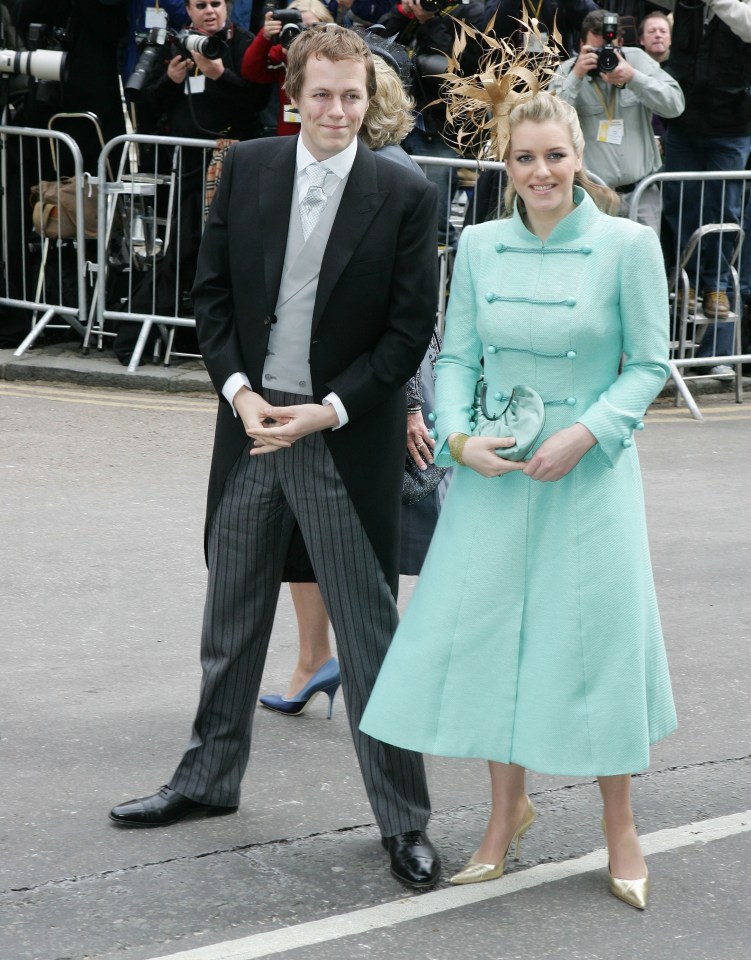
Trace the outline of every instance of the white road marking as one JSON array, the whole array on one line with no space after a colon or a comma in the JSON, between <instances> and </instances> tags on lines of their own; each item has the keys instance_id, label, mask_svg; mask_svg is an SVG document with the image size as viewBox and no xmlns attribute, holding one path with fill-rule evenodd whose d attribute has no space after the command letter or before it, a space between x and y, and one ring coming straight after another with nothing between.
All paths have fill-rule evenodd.
<instances>
[{"instance_id":1,"label":"white road marking","mask_svg":"<svg viewBox=\"0 0 751 960\"><path fill-rule=\"evenodd\" d=\"M153 958L153 960L255 960L288 951L364 933L468 906L488 900L501 898L517 892L605 868L607 864L607 850L602 848L582 857L558 863L547 863L505 876L499 881L445 889L290 927L261 933L240 939ZM648 856L702 843L707 843L751 830L751 809L741 813L654 832L640 837L644 854Z\"/></svg>"},{"instance_id":2,"label":"white road marking","mask_svg":"<svg viewBox=\"0 0 751 960\"><path fill-rule=\"evenodd\" d=\"M21 399L30 399L64 403L74 403L92 406L169 411L191 411L214 414L216 410L216 398L211 396L197 396L193 394L168 394L148 392L141 393L134 391L100 390L96 388L80 389L57 386L26 386L15 383L12 385L0 383L0 395Z\"/></svg>"}]
</instances>

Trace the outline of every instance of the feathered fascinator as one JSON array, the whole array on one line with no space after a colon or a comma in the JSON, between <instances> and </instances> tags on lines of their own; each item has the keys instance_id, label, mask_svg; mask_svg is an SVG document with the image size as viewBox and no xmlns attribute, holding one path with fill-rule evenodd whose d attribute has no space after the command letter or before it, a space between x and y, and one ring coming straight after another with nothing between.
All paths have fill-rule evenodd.
<instances>
[{"instance_id":1,"label":"feathered fascinator","mask_svg":"<svg viewBox=\"0 0 751 960\"><path fill-rule=\"evenodd\" d=\"M487 32L482 32L456 19L457 35L446 72L435 76L443 81L440 99L446 106L446 137L454 142L461 153L471 153L479 159L504 159L509 140L508 115L516 105L530 99L549 85L564 52L560 33L554 27L552 40L523 7L518 47L492 33L494 18L487 24ZM481 49L477 72L469 76L462 76L460 63L463 54L470 43L478 45Z\"/></svg>"}]
</instances>

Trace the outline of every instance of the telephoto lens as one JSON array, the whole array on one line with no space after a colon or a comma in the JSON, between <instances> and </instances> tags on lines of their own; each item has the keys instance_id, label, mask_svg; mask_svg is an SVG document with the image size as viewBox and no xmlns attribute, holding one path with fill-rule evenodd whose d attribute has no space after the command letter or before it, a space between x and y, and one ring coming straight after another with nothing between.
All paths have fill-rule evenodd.
<instances>
[{"instance_id":1,"label":"telephoto lens","mask_svg":"<svg viewBox=\"0 0 751 960\"><path fill-rule=\"evenodd\" d=\"M65 80L67 53L47 50L24 51L0 50L0 73L28 75L38 80L55 81Z\"/></svg>"},{"instance_id":2,"label":"telephoto lens","mask_svg":"<svg viewBox=\"0 0 751 960\"><path fill-rule=\"evenodd\" d=\"M161 51L160 46L154 45L147 45L143 50L137 62L133 71L127 81L124 88L125 92L129 95L130 99L134 99L139 95L149 76L155 63L159 61Z\"/></svg>"},{"instance_id":3,"label":"telephoto lens","mask_svg":"<svg viewBox=\"0 0 751 960\"><path fill-rule=\"evenodd\" d=\"M187 30L183 30L178 33L177 37L187 53L192 53L196 52L210 59L215 60L220 58L223 50L224 44L218 37L210 36Z\"/></svg>"}]
</instances>

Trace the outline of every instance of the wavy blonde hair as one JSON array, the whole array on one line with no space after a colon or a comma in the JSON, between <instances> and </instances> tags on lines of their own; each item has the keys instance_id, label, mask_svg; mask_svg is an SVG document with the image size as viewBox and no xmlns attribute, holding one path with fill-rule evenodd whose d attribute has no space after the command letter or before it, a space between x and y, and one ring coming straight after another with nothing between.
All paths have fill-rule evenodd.
<instances>
[{"instance_id":1,"label":"wavy blonde hair","mask_svg":"<svg viewBox=\"0 0 751 960\"><path fill-rule=\"evenodd\" d=\"M412 129L415 123L414 112L414 102L404 89L401 81L394 70L388 65L381 56L373 56L376 79L376 91L368 106L359 135L365 145L374 150L390 145L399 145Z\"/></svg>"},{"instance_id":2,"label":"wavy blonde hair","mask_svg":"<svg viewBox=\"0 0 751 960\"><path fill-rule=\"evenodd\" d=\"M523 122L533 122L538 123L553 122L561 124L568 129L576 156L583 157L585 143L577 113L574 107L565 101L547 92L540 92L531 98L520 103L511 110L508 119L510 137L503 159L507 159L515 128ZM596 204L603 212L614 215L619 211L620 200L617 194L608 188L594 183L583 168L574 175L574 183L582 187L592 198ZM504 195L505 212L508 217L512 215L517 194L509 176Z\"/></svg>"}]
</instances>

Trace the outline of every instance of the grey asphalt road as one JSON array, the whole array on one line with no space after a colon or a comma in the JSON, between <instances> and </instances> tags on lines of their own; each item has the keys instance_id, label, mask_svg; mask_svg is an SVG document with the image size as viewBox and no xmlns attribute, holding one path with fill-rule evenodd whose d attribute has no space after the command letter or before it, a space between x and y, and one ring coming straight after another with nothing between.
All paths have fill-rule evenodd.
<instances>
[{"instance_id":1,"label":"grey asphalt road","mask_svg":"<svg viewBox=\"0 0 751 960\"><path fill-rule=\"evenodd\" d=\"M0 383L1 650L0 693L0 960L152 960L194 952L190 960L230 960L269 955L297 960L359 957L419 960L546 958L749 960L751 920L748 891L751 838L746 812L751 808L749 575L751 571L751 404L737 406L729 397L702 399L703 424L667 404L653 407L639 441L648 505L653 559L680 720L679 732L653 749L651 769L636 778L634 793L640 832L656 845L649 859L653 889L650 910L641 915L607 895L603 865L583 870L578 859L602 847L596 787L589 781L531 776L529 786L541 815L506 878L482 886L485 899L465 902L443 881L437 892L413 898L389 876L356 766L340 697L328 723L322 699L294 721L258 711L254 747L240 812L230 817L182 823L165 830L121 831L106 819L110 805L152 791L167 779L187 740L199 682L198 642L205 577L202 552L203 509L215 404L210 398L27 383ZM428 760L435 811L431 832L449 876L475 847L487 812L487 783L482 762ZM296 635L291 603L283 591L263 683L265 691L279 691L295 659ZM720 819L719 835L710 841L685 826ZM404 578L400 603L407 602L414 580ZM406 920L390 913L406 903Z\"/></svg>"}]
</instances>

